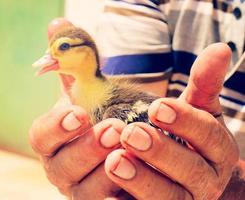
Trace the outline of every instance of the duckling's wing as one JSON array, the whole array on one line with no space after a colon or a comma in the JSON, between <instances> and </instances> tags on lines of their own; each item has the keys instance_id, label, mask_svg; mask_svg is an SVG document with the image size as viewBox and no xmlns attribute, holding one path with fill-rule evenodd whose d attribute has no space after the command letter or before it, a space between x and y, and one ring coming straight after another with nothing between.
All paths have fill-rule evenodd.
<instances>
[{"instance_id":1,"label":"duckling's wing","mask_svg":"<svg viewBox=\"0 0 245 200\"><path fill-rule=\"evenodd\" d=\"M145 107L142 103L143 102L138 103L136 102L134 106L133 106L129 104L122 104L114 105L108 108L105 112L103 116L103 119L112 118L117 118L123 121L127 124L129 124L135 122L143 122L147 123L156 128L164 134L166 135L177 142L183 145L186 145L186 142L181 138L173 134L166 131L162 130L158 127L151 123L151 122L148 117L148 108L149 104L145 103Z\"/></svg>"},{"instance_id":2,"label":"duckling's wing","mask_svg":"<svg viewBox=\"0 0 245 200\"><path fill-rule=\"evenodd\" d=\"M123 121L127 124L135 122L145 122L150 124L148 117L148 105L146 103L144 109L141 110L138 108L129 104L118 104L116 105L110 106L105 112L103 115L103 119L112 118L117 118Z\"/></svg>"},{"instance_id":3,"label":"duckling's wing","mask_svg":"<svg viewBox=\"0 0 245 200\"><path fill-rule=\"evenodd\" d=\"M116 118L120 119L126 123L128 124L134 122L144 122L149 123L148 114L148 108L151 103L155 100L159 98L159 97L142 91L138 89L136 85L132 84L126 83L120 81L118 82L113 82L115 83L111 91L111 98L109 98L107 102L102 107L102 109L100 113L102 114L102 119L111 118Z\"/></svg>"}]
</instances>

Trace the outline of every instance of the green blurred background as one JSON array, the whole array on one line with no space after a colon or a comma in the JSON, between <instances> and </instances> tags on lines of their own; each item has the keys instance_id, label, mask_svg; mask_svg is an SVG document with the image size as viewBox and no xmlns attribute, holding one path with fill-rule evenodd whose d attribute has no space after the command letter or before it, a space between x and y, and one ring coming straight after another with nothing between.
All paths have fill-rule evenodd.
<instances>
[{"instance_id":1,"label":"green blurred background","mask_svg":"<svg viewBox=\"0 0 245 200\"><path fill-rule=\"evenodd\" d=\"M57 76L51 73L38 78L34 76L35 71L30 65L42 55L47 47L47 25L55 17L63 16L64 0L44 0L40 1L36 0L0 0L0 36L1 40L0 51L0 148L2 148L30 155L34 155L28 142L28 131L34 118L45 112L54 104L57 99L59 91Z\"/></svg>"}]
</instances>

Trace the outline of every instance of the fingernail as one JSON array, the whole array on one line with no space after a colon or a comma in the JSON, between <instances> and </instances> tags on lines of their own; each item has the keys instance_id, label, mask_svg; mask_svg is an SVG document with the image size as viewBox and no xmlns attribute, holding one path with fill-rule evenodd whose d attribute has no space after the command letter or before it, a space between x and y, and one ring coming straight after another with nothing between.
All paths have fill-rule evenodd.
<instances>
[{"instance_id":1,"label":"fingernail","mask_svg":"<svg viewBox=\"0 0 245 200\"><path fill-rule=\"evenodd\" d=\"M126 129L124 133L122 135L122 139L123 141L137 150L141 151L145 151L149 149L150 148L152 144L152 140L149 134L146 132L141 128L137 126L134 126L131 128Z\"/></svg>"},{"instance_id":2,"label":"fingernail","mask_svg":"<svg viewBox=\"0 0 245 200\"><path fill-rule=\"evenodd\" d=\"M77 118L73 112L70 112L63 120L61 125L62 125L63 128L68 131L73 131L81 127L82 124L81 123Z\"/></svg>"},{"instance_id":3,"label":"fingernail","mask_svg":"<svg viewBox=\"0 0 245 200\"><path fill-rule=\"evenodd\" d=\"M111 127L107 129L102 135L100 139L100 142L103 147L108 148L112 148L118 144L120 143L120 134L112 127Z\"/></svg>"},{"instance_id":4,"label":"fingernail","mask_svg":"<svg viewBox=\"0 0 245 200\"><path fill-rule=\"evenodd\" d=\"M123 179L128 180L133 178L136 174L136 170L133 164L126 158L122 156L121 156L120 160L119 160L117 165L114 170L113 168L111 171L114 175L115 175Z\"/></svg>"},{"instance_id":5,"label":"fingernail","mask_svg":"<svg viewBox=\"0 0 245 200\"><path fill-rule=\"evenodd\" d=\"M158 121L160 121L164 123L171 124L175 121L176 117L176 112L170 107L163 103L160 103L160 105L158 109L156 117Z\"/></svg>"}]
</instances>

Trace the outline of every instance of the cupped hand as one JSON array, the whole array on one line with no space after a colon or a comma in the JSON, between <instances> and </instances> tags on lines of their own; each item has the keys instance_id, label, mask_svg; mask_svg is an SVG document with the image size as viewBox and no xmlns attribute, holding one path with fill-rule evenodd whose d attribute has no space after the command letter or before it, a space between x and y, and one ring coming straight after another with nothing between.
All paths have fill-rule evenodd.
<instances>
[{"instance_id":1,"label":"cupped hand","mask_svg":"<svg viewBox=\"0 0 245 200\"><path fill-rule=\"evenodd\" d=\"M121 121L116 119L107 119L91 128L88 116L82 108L72 105L64 105L63 101L51 110L34 121L30 131L30 142L34 150L38 153L47 175L48 179L65 195L75 200L82 199L102 199L113 195L115 196L122 190L108 178L104 171L103 163L106 157L111 151L119 146L119 134L126 125ZM103 146L100 142L107 141L107 134L113 135L115 137Z\"/></svg>"},{"instance_id":2,"label":"cupped hand","mask_svg":"<svg viewBox=\"0 0 245 200\"><path fill-rule=\"evenodd\" d=\"M115 119L108 119L92 127L87 113L80 107L72 105L67 94L69 86L72 84L73 80L70 76L61 75L61 82L63 87L64 95L49 112L41 116L34 121L30 130L30 142L33 148L38 154L43 165L48 178L60 191L71 199L75 200L86 199L103 199L109 197L116 197L122 199L129 199L127 193L123 192L120 187L110 180L105 173L103 163L107 155L114 149L120 147L120 134L125 125L122 121ZM73 26L67 20L59 18L52 21L49 27L49 38L51 38L53 33L64 26ZM110 134L110 140L107 139Z\"/></svg>"},{"instance_id":3,"label":"cupped hand","mask_svg":"<svg viewBox=\"0 0 245 200\"><path fill-rule=\"evenodd\" d=\"M219 101L219 94L222 87L227 68L230 61L231 53L227 45L219 43L211 45L202 52L193 65L188 85L182 94L178 99L162 98L153 102L149 109L149 116L152 122L162 129L171 132L184 139L189 143L188 148L177 143L158 130L144 123L136 123L128 125L123 131L121 135L121 143L125 149L117 150L110 153L107 158L105 164L105 169L108 177L128 192L137 199L151 200L152 199L165 199L178 200L182 199L191 200L213 200L218 199L225 189L228 182L231 177L232 171L239 158L238 148L231 134L225 125L221 116L215 119L222 111Z\"/></svg>"}]
</instances>

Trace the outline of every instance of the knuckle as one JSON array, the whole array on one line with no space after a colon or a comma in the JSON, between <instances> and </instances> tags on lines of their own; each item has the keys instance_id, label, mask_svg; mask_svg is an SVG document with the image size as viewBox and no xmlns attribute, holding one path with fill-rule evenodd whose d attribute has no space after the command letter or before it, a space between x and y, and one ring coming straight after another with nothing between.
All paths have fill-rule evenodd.
<instances>
[{"instance_id":1,"label":"knuckle","mask_svg":"<svg viewBox=\"0 0 245 200\"><path fill-rule=\"evenodd\" d=\"M204 159L200 157L196 157L195 160L194 158L190 164L190 173L187 174L188 177L185 177L186 181L187 180L189 186L192 188L200 187L202 185L208 184L208 179L206 171L206 165L207 165L205 160Z\"/></svg>"},{"instance_id":2,"label":"knuckle","mask_svg":"<svg viewBox=\"0 0 245 200\"><path fill-rule=\"evenodd\" d=\"M237 145L235 145L233 153L231 157L232 157L231 163L232 162L234 164L236 164L239 160L240 154L239 149Z\"/></svg>"},{"instance_id":3,"label":"knuckle","mask_svg":"<svg viewBox=\"0 0 245 200\"><path fill-rule=\"evenodd\" d=\"M220 124L217 120L210 119L210 121L207 121L207 123L203 125L203 130L207 130L203 134L199 134L198 139L202 145L203 146L207 148L212 149L214 158L216 163L229 163L233 164L237 162L239 158L239 151L238 147L234 141L234 140L227 130L226 130L224 126Z\"/></svg>"},{"instance_id":4,"label":"knuckle","mask_svg":"<svg viewBox=\"0 0 245 200\"><path fill-rule=\"evenodd\" d=\"M229 154L229 158L231 165L234 165L239 161L240 153L238 146L235 142L235 141L232 137L230 141L231 142L230 146L231 146ZM229 136L233 137L232 135Z\"/></svg>"},{"instance_id":5,"label":"knuckle","mask_svg":"<svg viewBox=\"0 0 245 200\"><path fill-rule=\"evenodd\" d=\"M67 195L67 192L70 190L71 186L76 183L74 183L68 178L67 177L65 172L63 171L61 172L56 165L52 160L50 160L45 162L44 167L46 174L47 177L49 181L59 189L63 194Z\"/></svg>"},{"instance_id":6,"label":"knuckle","mask_svg":"<svg viewBox=\"0 0 245 200\"><path fill-rule=\"evenodd\" d=\"M217 149L224 140L224 131L222 127L219 123L219 122L214 121L207 124L207 130L206 134L204 134L205 136L203 141L203 145L207 146L209 148L213 149Z\"/></svg>"},{"instance_id":7,"label":"knuckle","mask_svg":"<svg viewBox=\"0 0 245 200\"><path fill-rule=\"evenodd\" d=\"M217 177L217 175L214 171L210 171L206 162L203 158L199 157L197 157L193 162L188 177L187 182L188 180L188 186L192 192L194 199L201 200L216 200L220 196L224 189L225 185L224 179L222 179L219 177Z\"/></svg>"},{"instance_id":8,"label":"knuckle","mask_svg":"<svg viewBox=\"0 0 245 200\"><path fill-rule=\"evenodd\" d=\"M212 200L217 200L220 196L222 193L224 189L224 187L222 183L218 181L218 182L213 181L212 184L210 183L202 188L202 189L198 194L199 198L196 199Z\"/></svg>"},{"instance_id":9,"label":"knuckle","mask_svg":"<svg viewBox=\"0 0 245 200\"><path fill-rule=\"evenodd\" d=\"M29 131L29 140L32 147L34 151L38 152L39 154L41 151L42 147L45 142L43 136L44 128L43 130L42 116L34 120L32 125Z\"/></svg>"},{"instance_id":10,"label":"knuckle","mask_svg":"<svg viewBox=\"0 0 245 200\"><path fill-rule=\"evenodd\" d=\"M57 134L53 133L58 133L62 131L60 127L60 122L67 113L71 110L71 106L64 106L66 107L59 108L55 108L50 111L49 112L42 115L33 121L32 125L29 131L29 140L32 147L34 151L41 154L49 156L52 154L55 149L55 148L59 146L61 141L57 138Z\"/></svg>"},{"instance_id":11,"label":"knuckle","mask_svg":"<svg viewBox=\"0 0 245 200\"><path fill-rule=\"evenodd\" d=\"M184 188L177 184L171 184L170 183L168 191L167 189L166 192L166 197L169 199L185 200L189 200L193 199L191 194L187 190L183 189Z\"/></svg>"},{"instance_id":12,"label":"knuckle","mask_svg":"<svg viewBox=\"0 0 245 200\"><path fill-rule=\"evenodd\" d=\"M227 138L225 129L220 125L218 121L212 120L208 121L207 122L207 123L203 125L203 130L207 130L202 132L204 133L198 135L198 140L202 146L208 149L212 149L213 153L213 159L216 161L214 162L220 163L224 162L227 158L227 154L225 152L228 144L227 143L229 140Z\"/></svg>"},{"instance_id":13,"label":"knuckle","mask_svg":"<svg viewBox=\"0 0 245 200\"><path fill-rule=\"evenodd\" d=\"M224 127L223 127L217 120L213 126L213 130L210 130L210 139L209 143L206 144L208 148L210 148L215 152L217 153L218 157L216 158L216 162L222 164L228 164L233 165L238 161L239 157L239 151L238 147L234 141L232 137L233 136L229 134L228 130Z\"/></svg>"},{"instance_id":14,"label":"knuckle","mask_svg":"<svg viewBox=\"0 0 245 200\"><path fill-rule=\"evenodd\" d=\"M55 126L54 120L52 114L53 116L52 112L48 112L50 113L47 113L34 120L32 125L29 131L29 140L33 150L40 154L46 155L50 155L52 153L52 149L50 146L50 142L51 144L52 140L49 136L55 131L53 127Z\"/></svg>"}]
</instances>

